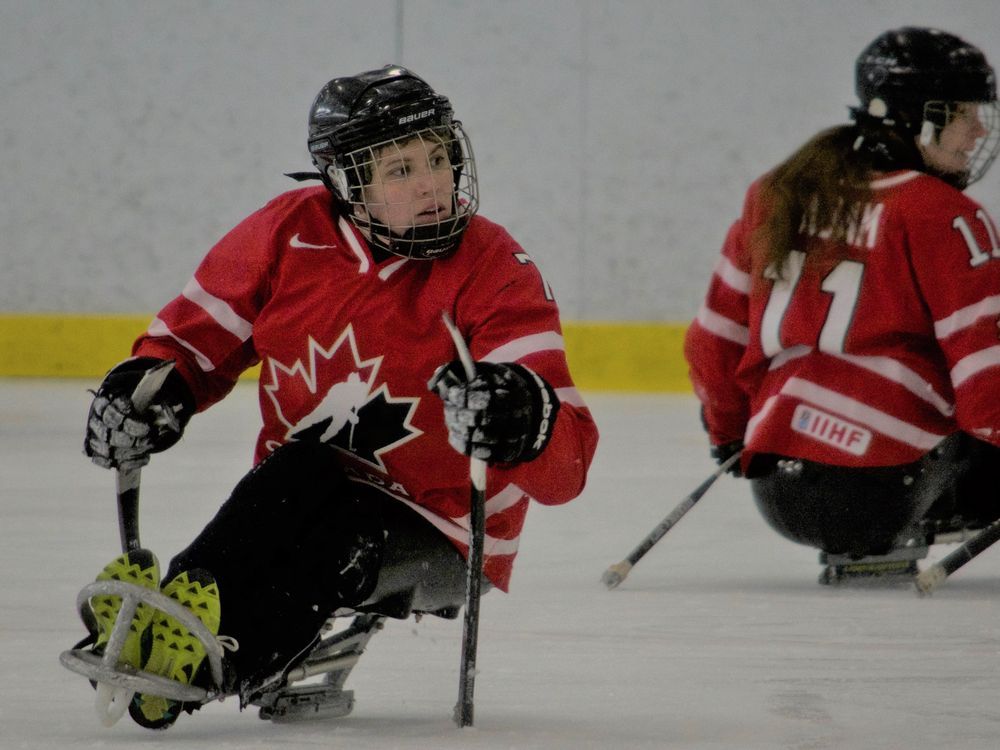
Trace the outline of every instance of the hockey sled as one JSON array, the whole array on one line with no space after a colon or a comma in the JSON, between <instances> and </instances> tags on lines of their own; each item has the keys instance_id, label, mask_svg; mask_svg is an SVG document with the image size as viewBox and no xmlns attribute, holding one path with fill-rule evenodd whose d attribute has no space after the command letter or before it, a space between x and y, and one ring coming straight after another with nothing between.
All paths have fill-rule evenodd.
<instances>
[{"instance_id":1,"label":"hockey sled","mask_svg":"<svg viewBox=\"0 0 1000 750\"><path fill-rule=\"evenodd\" d=\"M118 596L122 603L104 652L100 654L78 647L62 652L59 660L66 668L95 682L97 686L95 708L102 723L110 727L123 715L134 693L153 695L185 702L204 703L220 697L219 687L222 683L222 664L223 648L219 640L193 613L178 602L157 590L117 580L103 580L86 585L78 594L77 605L84 620L89 620L90 599L100 596ZM209 689L188 685L137 669L119 661L136 609L140 603L170 615L193 634L204 647L214 687Z\"/></svg>"}]
</instances>

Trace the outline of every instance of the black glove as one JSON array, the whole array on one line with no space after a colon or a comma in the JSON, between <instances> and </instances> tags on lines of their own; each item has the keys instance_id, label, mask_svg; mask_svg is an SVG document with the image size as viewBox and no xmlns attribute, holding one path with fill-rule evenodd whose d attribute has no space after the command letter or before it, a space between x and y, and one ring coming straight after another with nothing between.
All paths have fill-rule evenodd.
<instances>
[{"instance_id":1,"label":"black glove","mask_svg":"<svg viewBox=\"0 0 1000 750\"><path fill-rule=\"evenodd\" d=\"M147 465L151 453L163 451L178 442L195 408L194 398L182 376L175 370L171 371L146 411L139 413L131 401L131 395L147 370L161 361L153 358L138 358L121 363L109 372L96 392L89 411L83 452L96 464L103 467L130 470Z\"/></svg>"},{"instance_id":2,"label":"black glove","mask_svg":"<svg viewBox=\"0 0 1000 750\"><path fill-rule=\"evenodd\" d=\"M743 440L735 440L724 444L712 446L710 452L711 457L721 466L731 457L735 454L743 450L744 446ZM736 477L741 477L742 473L740 461L736 460L726 471L730 474Z\"/></svg>"},{"instance_id":3,"label":"black glove","mask_svg":"<svg viewBox=\"0 0 1000 750\"><path fill-rule=\"evenodd\" d=\"M449 442L458 452L493 463L518 463L533 460L543 451L551 435L559 407L554 391L544 379L523 366L503 363L476 362L476 377L468 382L461 361L455 360L438 369L428 384L429 390L435 390L444 402L444 419L449 432Z\"/></svg>"}]
</instances>

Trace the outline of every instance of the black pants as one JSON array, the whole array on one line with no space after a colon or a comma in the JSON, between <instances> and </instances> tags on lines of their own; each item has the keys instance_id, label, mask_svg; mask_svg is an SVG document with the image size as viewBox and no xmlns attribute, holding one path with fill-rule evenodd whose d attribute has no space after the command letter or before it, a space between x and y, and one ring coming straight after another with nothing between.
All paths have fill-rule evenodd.
<instances>
[{"instance_id":1,"label":"black pants","mask_svg":"<svg viewBox=\"0 0 1000 750\"><path fill-rule=\"evenodd\" d=\"M406 617L411 610L452 614L464 601L466 566L463 558L448 540L419 514L384 493L348 481L339 465L336 449L316 442L294 442L281 447L243 478L218 513L195 540L172 560L165 581L184 570L203 568L214 576L219 586L222 616L219 633L237 639L240 648L227 657L234 686L242 693L307 653L325 621L340 607L381 613L380 603L387 602L389 616Z\"/></svg>"},{"instance_id":2,"label":"black pants","mask_svg":"<svg viewBox=\"0 0 1000 750\"><path fill-rule=\"evenodd\" d=\"M949 437L917 463L897 466L864 468L840 467L771 454L756 455L748 472L756 505L767 522L784 537L829 553L855 556L878 555L890 552L899 536L925 518L942 519L960 517L966 522L988 522L1000 516L1000 491L996 485L1000 474L1000 449L960 433Z\"/></svg>"}]
</instances>

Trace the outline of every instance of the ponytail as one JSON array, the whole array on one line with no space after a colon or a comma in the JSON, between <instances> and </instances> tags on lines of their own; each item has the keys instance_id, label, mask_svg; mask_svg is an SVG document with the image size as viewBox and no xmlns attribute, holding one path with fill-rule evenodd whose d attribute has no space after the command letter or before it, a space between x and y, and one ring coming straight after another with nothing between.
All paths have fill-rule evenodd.
<instances>
[{"instance_id":1,"label":"ponytail","mask_svg":"<svg viewBox=\"0 0 1000 750\"><path fill-rule=\"evenodd\" d=\"M763 178L761 188L767 218L754 231L752 242L755 266L763 270L772 267L779 277L791 252L799 249L807 254L816 247L817 233L822 231L824 240L845 248L852 231L859 224L864 207L871 197L872 160L866 151L857 148L861 132L853 125L841 125L820 132Z\"/></svg>"}]
</instances>

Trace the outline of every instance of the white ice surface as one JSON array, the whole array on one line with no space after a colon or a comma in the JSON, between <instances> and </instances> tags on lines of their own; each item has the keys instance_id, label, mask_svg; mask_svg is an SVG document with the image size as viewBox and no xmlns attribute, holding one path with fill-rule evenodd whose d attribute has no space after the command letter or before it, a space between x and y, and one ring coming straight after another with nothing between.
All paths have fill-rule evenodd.
<instances>
[{"instance_id":1,"label":"white ice surface","mask_svg":"<svg viewBox=\"0 0 1000 750\"><path fill-rule=\"evenodd\" d=\"M119 549L112 476L80 455L88 382L0 380L0 748L37 750L150 747L243 750L248 748L565 749L629 748L838 750L843 749L1000 748L1000 548L985 552L929 598L918 598L911 589L849 590L818 586L816 552L778 538L759 518L745 484L726 476L634 569L619 589L608 592L598 580L609 564L619 561L711 470L692 397L588 395L603 436L585 495L560 508L531 508L510 595L492 592L483 599L474 728L458 729L450 720L457 693L462 620L388 621L348 681L358 697L355 712L343 720L272 726L230 699L183 718L165 734L145 731L125 719L109 730L97 724L90 685L59 665L58 655L83 635L73 604L77 593ZM165 562L200 529L248 466L257 417L255 390L242 384L226 401L194 420L183 442L142 472L142 540Z\"/></svg>"}]
</instances>

